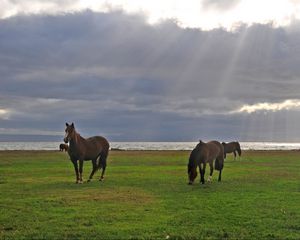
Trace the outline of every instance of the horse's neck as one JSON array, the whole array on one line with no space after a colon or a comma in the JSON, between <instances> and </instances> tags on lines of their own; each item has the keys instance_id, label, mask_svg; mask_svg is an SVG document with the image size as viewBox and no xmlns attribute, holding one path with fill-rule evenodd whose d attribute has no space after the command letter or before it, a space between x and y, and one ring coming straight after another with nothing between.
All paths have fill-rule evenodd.
<instances>
[{"instance_id":1,"label":"horse's neck","mask_svg":"<svg viewBox=\"0 0 300 240\"><path fill-rule=\"evenodd\" d=\"M70 140L70 148L74 148L74 149L78 148L79 145L83 145L82 144L85 140L84 138L80 136L80 133L79 135L76 131L75 133L75 137L74 138Z\"/></svg>"}]
</instances>

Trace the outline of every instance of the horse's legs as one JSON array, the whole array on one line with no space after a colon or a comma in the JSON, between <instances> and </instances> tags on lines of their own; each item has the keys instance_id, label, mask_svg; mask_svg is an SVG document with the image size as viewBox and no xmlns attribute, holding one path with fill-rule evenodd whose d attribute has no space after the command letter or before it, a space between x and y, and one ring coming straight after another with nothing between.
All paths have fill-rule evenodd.
<instances>
[{"instance_id":1,"label":"horse's legs","mask_svg":"<svg viewBox=\"0 0 300 240\"><path fill-rule=\"evenodd\" d=\"M89 183L93 177L93 176L97 169L97 159L93 159L92 162L93 168L88 180Z\"/></svg>"},{"instance_id":2,"label":"horse's legs","mask_svg":"<svg viewBox=\"0 0 300 240\"><path fill-rule=\"evenodd\" d=\"M234 155L234 160L236 160L236 151L233 151Z\"/></svg>"},{"instance_id":3,"label":"horse's legs","mask_svg":"<svg viewBox=\"0 0 300 240\"><path fill-rule=\"evenodd\" d=\"M213 167L213 163L208 164L210 165L210 176L208 178L208 182L212 181Z\"/></svg>"},{"instance_id":4,"label":"horse's legs","mask_svg":"<svg viewBox=\"0 0 300 240\"><path fill-rule=\"evenodd\" d=\"M101 176L99 180L99 181L103 181L106 167L106 164L102 166L102 171Z\"/></svg>"},{"instance_id":5,"label":"horse's legs","mask_svg":"<svg viewBox=\"0 0 300 240\"><path fill-rule=\"evenodd\" d=\"M221 176L222 170L219 170L219 174L218 181L221 181Z\"/></svg>"},{"instance_id":6,"label":"horse's legs","mask_svg":"<svg viewBox=\"0 0 300 240\"><path fill-rule=\"evenodd\" d=\"M202 183L203 185L202 178L203 174L203 170L201 166L201 164L197 167L199 167L200 177L200 183Z\"/></svg>"},{"instance_id":7,"label":"horse's legs","mask_svg":"<svg viewBox=\"0 0 300 240\"><path fill-rule=\"evenodd\" d=\"M83 183L82 175L83 171L83 161L81 158L79 161L79 183Z\"/></svg>"},{"instance_id":8,"label":"horse's legs","mask_svg":"<svg viewBox=\"0 0 300 240\"><path fill-rule=\"evenodd\" d=\"M203 185L205 183L204 176L205 175L206 163L203 163L203 168L201 168L201 163L199 166L200 174L201 178L200 181Z\"/></svg>"},{"instance_id":9,"label":"horse's legs","mask_svg":"<svg viewBox=\"0 0 300 240\"><path fill-rule=\"evenodd\" d=\"M78 167L77 160L72 160L72 164L73 163L76 176L76 183L80 182L79 181L79 176Z\"/></svg>"}]
</instances>

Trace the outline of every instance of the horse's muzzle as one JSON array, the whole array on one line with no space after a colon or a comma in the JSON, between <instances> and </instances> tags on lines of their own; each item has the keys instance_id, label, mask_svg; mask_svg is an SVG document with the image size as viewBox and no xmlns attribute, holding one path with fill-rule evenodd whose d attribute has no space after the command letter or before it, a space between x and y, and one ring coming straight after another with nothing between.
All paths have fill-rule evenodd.
<instances>
[{"instance_id":1,"label":"horse's muzzle","mask_svg":"<svg viewBox=\"0 0 300 240\"><path fill-rule=\"evenodd\" d=\"M64 142L67 143L68 143L68 139L66 138L64 138Z\"/></svg>"}]
</instances>

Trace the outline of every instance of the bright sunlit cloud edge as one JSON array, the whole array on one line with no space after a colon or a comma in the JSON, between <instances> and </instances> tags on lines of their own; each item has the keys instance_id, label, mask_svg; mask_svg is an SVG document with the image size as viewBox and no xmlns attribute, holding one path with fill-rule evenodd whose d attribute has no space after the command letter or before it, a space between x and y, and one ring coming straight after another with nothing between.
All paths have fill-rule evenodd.
<instances>
[{"instance_id":1,"label":"bright sunlit cloud edge","mask_svg":"<svg viewBox=\"0 0 300 240\"><path fill-rule=\"evenodd\" d=\"M210 30L216 28L224 28L228 30L232 30L237 25L245 24L250 25L258 23L263 24L272 23L272 26L276 27L289 25L294 20L300 19L300 2L281 0L274 1L268 0L261 1L255 0L241 0L229 8L223 9L215 7L207 8L202 1L190 0L189 2L176 0L166 0L162 2L157 0L147 1L133 1L117 0L111 1L103 0L99 1L89 0L81 0L72 2L67 1L65 2L47 1L5 2L0 4L0 19L8 18L16 15L45 14L50 14L52 15L74 13L82 11L89 10L96 12L110 12L120 10L128 14L144 14L149 24L156 24L167 19L173 21L179 26L183 28L199 28L203 30Z\"/></svg>"}]
</instances>

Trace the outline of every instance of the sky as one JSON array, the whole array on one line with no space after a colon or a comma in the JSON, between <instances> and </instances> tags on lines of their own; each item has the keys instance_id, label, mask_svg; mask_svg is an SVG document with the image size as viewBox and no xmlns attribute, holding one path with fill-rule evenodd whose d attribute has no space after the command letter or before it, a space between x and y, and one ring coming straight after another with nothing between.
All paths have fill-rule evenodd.
<instances>
[{"instance_id":1,"label":"sky","mask_svg":"<svg viewBox=\"0 0 300 240\"><path fill-rule=\"evenodd\" d=\"M295 142L300 141L300 45L300 0L197 0L133 1L117 0L112 1L74 0L37 1L29 0L0 0L0 141L23 140L37 141L48 140L62 140L66 122L74 122L77 131L84 137L99 135L105 136L111 141L191 141L215 139L221 141L266 141Z\"/></svg>"}]
</instances>

